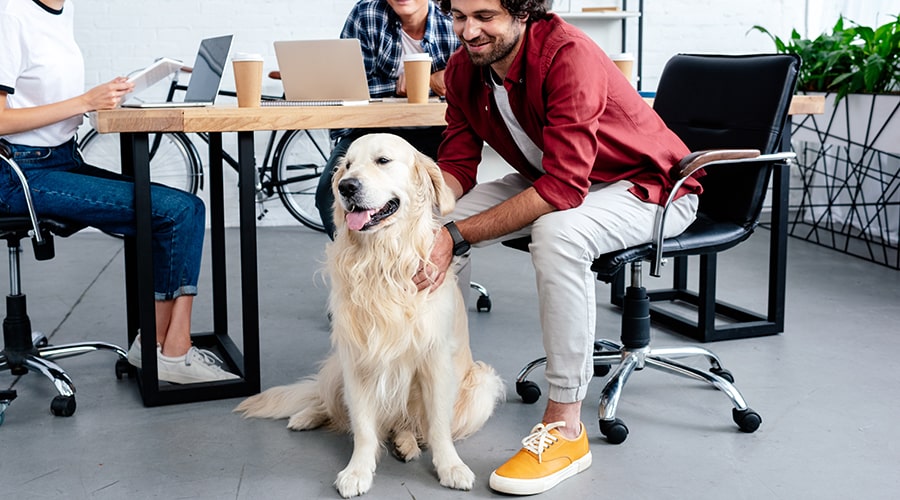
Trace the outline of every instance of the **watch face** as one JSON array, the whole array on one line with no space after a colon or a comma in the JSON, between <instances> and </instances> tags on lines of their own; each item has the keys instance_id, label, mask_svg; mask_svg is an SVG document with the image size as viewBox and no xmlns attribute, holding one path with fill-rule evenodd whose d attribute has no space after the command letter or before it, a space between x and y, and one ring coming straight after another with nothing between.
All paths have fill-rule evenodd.
<instances>
[{"instance_id":1,"label":"watch face","mask_svg":"<svg viewBox=\"0 0 900 500\"><path fill-rule=\"evenodd\" d=\"M453 254L456 256L464 255L463 254L470 250L470 244L464 240L454 244L453 250Z\"/></svg>"}]
</instances>

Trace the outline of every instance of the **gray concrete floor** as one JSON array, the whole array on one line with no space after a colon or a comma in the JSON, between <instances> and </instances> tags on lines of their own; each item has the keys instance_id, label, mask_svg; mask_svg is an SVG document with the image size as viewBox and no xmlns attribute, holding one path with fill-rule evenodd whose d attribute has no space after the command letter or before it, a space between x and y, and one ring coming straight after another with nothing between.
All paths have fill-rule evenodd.
<instances>
[{"instance_id":1,"label":"gray concrete floor","mask_svg":"<svg viewBox=\"0 0 900 500\"><path fill-rule=\"evenodd\" d=\"M543 495L547 498L697 499L760 499L896 498L900 485L900 435L896 348L900 348L900 273L797 240L790 239L786 329L782 335L709 344L735 376L746 400L764 419L756 434L741 433L732 422L729 401L721 394L693 381L648 369L633 375L617 411L632 431L624 444L611 446L599 435L595 405L603 382L595 380L583 411L594 457L592 468ZM54 417L48 412L54 390L44 378L32 373L19 378L0 372L0 387L19 391L0 429L0 498L267 498L338 498L331 481L351 455L350 437L322 431L290 432L283 421L244 420L230 412L239 399L145 408L134 380L114 378L114 356L105 352L59 361L77 383L78 410L72 418ZM459 453L477 475L473 492L450 491L439 485L428 455L405 465L386 455L381 460L369 498L392 499L495 498L486 484L491 471L518 449L520 440L541 417L543 404L524 405L511 384L522 364L542 354L530 260L526 254L497 247L477 250L473 276L491 291L493 311L469 314L473 354L495 366L508 383L508 399L478 434L458 444ZM288 383L313 372L329 348L328 323L324 310L327 288L320 274L325 236L297 227L259 228L260 315L263 388ZM125 344L121 242L98 233L83 232L57 242L57 259L36 263L26 246L22 277L34 328L48 333L55 344L91 339ZM762 230L751 240L720 256L720 291L725 300L763 309L767 231ZM603 301L598 305L598 335L618 339L619 311ZM209 299L200 292L194 318L196 332L210 329ZM681 345L691 341L654 327L654 345ZM598 296L607 297L608 285L598 283Z\"/></svg>"}]
</instances>

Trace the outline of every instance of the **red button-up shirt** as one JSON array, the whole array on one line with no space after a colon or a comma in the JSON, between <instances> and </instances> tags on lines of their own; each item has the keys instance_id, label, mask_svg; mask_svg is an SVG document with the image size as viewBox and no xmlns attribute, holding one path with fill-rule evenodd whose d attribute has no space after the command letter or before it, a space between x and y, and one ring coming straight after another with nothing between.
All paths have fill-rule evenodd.
<instances>
[{"instance_id":1,"label":"red button-up shirt","mask_svg":"<svg viewBox=\"0 0 900 500\"><path fill-rule=\"evenodd\" d=\"M521 47L503 83L508 92L512 112L527 135L543 151L542 172L531 166L512 138L494 102L488 67L474 66L464 48L459 49L449 60L445 75L447 86L447 128L438 155L440 167L458 180L465 192L474 187L484 141L488 144L515 169L531 180L541 197L559 210L580 206L592 183L629 179L634 185L630 191L642 200L663 204L674 183L670 173L689 150L644 101L604 52L585 34L552 13L548 18L529 23ZM691 180L684 184L679 196L690 192L700 193L699 182Z\"/></svg>"}]
</instances>

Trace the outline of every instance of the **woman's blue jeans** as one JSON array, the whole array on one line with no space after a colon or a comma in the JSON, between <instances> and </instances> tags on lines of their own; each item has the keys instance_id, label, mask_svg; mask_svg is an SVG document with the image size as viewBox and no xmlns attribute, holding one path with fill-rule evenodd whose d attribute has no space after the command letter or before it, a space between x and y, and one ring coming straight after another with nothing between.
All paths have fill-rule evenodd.
<instances>
[{"instance_id":1,"label":"woman's blue jeans","mask_svg":"<svg viewBox=\"0 0 900 500\"><path fill-rule=\"evenodd\" d=\"M24 172L30 186L33 203L39 216L45 216L87 225L110 233L133 236L136 231L133 183L128 177L85 164L73 139L57 147L33 147L3 142L12 150L14 160ZM155 299L170 300L182 295L196 295L205 230L205 208L201 199L189 193L157 184L151 184L152 214L151 218ZM21 183L12 169L0 167L0 213L15 214L28 213Z\"/></svg>"}]
</instances>

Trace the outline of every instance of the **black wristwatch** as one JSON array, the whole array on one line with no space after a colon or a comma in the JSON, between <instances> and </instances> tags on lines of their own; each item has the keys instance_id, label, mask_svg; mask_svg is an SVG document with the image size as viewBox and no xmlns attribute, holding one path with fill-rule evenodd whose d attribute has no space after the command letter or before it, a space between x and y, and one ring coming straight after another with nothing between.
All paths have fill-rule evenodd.
<instances>
[{"instance_id":1,"label":"black wristwatch","mask_svg":"<svg viewBox=\"0 0 900 500\"><path fill-rule=\"evenodd\" d=\"M454 222L450 221L443 226L447 229L453 241L453 256L461 256L470 250L471 246L469 242L464 239Z\"/></svg>"}]
</instances>

